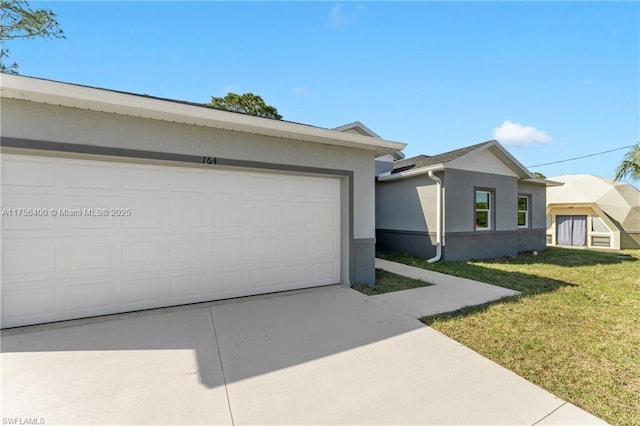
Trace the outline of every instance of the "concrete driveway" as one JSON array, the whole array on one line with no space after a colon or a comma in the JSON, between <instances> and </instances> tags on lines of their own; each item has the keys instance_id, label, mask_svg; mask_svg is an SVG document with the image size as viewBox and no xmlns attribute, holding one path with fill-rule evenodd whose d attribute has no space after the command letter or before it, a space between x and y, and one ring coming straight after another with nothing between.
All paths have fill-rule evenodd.
<instances>
[{"instance_id":1,"label":"concrete driveway","mask_svg":"<svg viewBox=\"0 0 640 426\"><path fill-rule=\"evenodd\" d=\"M2 417L43 420L45 424L515 424L574 424L599 423L598 419L556 397L393 308L353 290L333 286L297 292L196 305L7 331L2 336Z\"/></svg>"}]
</instances>

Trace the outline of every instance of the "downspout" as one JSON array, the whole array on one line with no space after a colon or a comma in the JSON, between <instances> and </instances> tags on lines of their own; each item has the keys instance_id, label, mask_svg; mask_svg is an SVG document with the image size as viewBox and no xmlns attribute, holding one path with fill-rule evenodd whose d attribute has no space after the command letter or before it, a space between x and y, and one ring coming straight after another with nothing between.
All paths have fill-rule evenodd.
<instances>
[{"instance_id":1,"label":"downspout","mask_svg":"<svg viewBox=\"0 0 640 426\"><path fill-rule=\"evenodd\" d=\"M443 196L442 184L441 179L434 174L432 170L428 172L428 177L432 180L436 182L437 187L436 208L437 212L436 225L436 252L435 256L427 260L428 263L433 263L438 261L441 259L442 251L442 238L443 206L442 200Z\"/></svg>"}]
</instances>

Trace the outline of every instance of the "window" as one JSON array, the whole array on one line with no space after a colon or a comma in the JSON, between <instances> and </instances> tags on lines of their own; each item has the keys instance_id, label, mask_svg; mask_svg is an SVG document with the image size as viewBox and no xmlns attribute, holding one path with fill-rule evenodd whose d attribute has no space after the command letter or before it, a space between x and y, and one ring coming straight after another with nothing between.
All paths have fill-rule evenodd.
<instances>
[{"instance_id":1,"label":"window","mask_svg":"<svg viewBox=\"0 0 640 426\"><path fill-rule=\"evenodd\" d=\"M487 191L480 190L476 190L475 195L475 219L476 223L475 228L477 230L487 230L491 229L491 222L492 218L491 213L492 205L491 196L491 192Z\"/></svg>"},{"instance_id":2,"label":"window","mask_svg":"<svg viewBox=\"0 0 640 426\"><path fill-rule=\"evenodd\" d=\"M604 222L600 217L596 216L592 216L592 226L591 230L594 232L610 233L611 232Z\"/></svg>"},{"instance_id":3,"label":"window","mask_svg":"<svg viewBox=\"0 0 640 426\"><path fill-rule=\"evenodd\" d=\"M527 228L529 224L528 220L529 216L529 196L518 196L518 202L517 223L519 228Z\"/></svg>"}]
</instances>

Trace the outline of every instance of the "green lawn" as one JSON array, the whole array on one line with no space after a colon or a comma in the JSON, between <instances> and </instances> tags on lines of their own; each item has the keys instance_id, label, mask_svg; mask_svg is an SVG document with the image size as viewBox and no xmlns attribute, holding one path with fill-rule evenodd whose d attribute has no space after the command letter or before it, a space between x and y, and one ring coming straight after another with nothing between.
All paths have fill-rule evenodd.
<instances>
[{"instance_id":1,"label":"green lawn","mask_svg":"<svg viewBox=\"0 0 640 426\"><path fill-rule=\"evenodd\" d=\"M400 254L383 254L381 258L486 282L521 291L523 295L480 307L466 308L455 313L422 318L423 322L429 325L560 397L615 425L640 425L640 250L611 253L554 248L536 256L526 254L518 257L466 262L441 262L429 265L423 260Z\"/></svg>"},{"instance_id":2,"label":"green lawn","mask_svg":"<svg viewBox=\"0 0 640 426\"><path fill-rule=\"evenodd\" d=\"M375 286L354 285L352 288L367 295L374 295L397 291L433 285L431 283L394 274L380 269L376 269L376 282Z\"/></svg>"}]
</instances>

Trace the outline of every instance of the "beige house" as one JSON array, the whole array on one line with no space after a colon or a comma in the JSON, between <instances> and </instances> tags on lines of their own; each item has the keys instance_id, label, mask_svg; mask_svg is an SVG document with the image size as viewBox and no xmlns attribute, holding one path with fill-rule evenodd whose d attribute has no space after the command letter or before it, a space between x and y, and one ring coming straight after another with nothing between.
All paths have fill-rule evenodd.
<instances>
[{"instance_id":1,"label":"beige house","mask_svg":"<svg viewBox=\"0 0 640 426\"><path fill-rule=\"evenodd\" d=\"M547 245L592 248L617 249L640 248L640 191L632 185L592 175L563 175L551 179L564 185L547 187Z\"/></svg>"}]
</instances>

